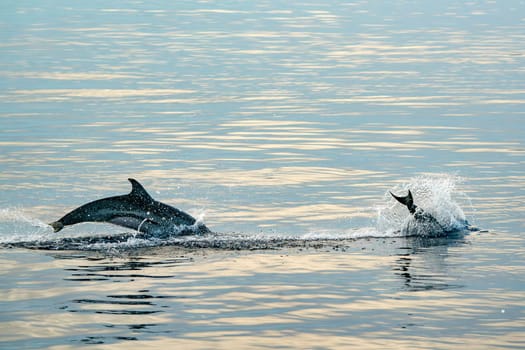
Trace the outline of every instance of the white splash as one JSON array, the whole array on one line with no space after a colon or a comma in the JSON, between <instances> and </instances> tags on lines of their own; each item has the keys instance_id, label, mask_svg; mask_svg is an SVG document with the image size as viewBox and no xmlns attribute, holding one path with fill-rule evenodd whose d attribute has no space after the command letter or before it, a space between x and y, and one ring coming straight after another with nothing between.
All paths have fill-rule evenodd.
<instances>
[{"instance_id":1,"label":"white splash","mask_svg":"<svg viewBox=\"0 0 525 350\"><path fill-rule=\"evenodd\" d=\"M468 196L457 189L457 185L462 182L462 178L454 175L444 174L432 174L413 178L407 182L394 187L389 191L385 192L383 199L383 205L377 207L377 220L376 225L377 231L382 232L386 235L393 235L409 222L412 218L406 207L400 204L391 196L389 192L400 195L405 195L409 189L413 194L415 204L426 212L432 215L446 231L452 231L464 228L467 224L467 220L459 202L469 204Z\"/></svg>"},{"instance_id":2,"label":"white splash","mask_svg":"<svg viewBox=\"0 0 525 350\"><path fill-rule=\"evenodd\" d=\"M12 242L16 241L32 239L40 239L52 231L49 225L40 220L29 215L23 209L15 208L4 208L0 210L0 243Z\"/></svg>"},{"instance_id":3,"label":"white splash","mask_svg":"<svg viewBox=\"0 0 525 350\"><path fill-rule=\"evenodd\" d=\"M195 221L194 226L198 227L198 226L206 224L204 222L204 220L206 215L206 211L205 210L201 210L203 211L200 211L196 218L196 223Z\"/></svg>"}]
</instances>

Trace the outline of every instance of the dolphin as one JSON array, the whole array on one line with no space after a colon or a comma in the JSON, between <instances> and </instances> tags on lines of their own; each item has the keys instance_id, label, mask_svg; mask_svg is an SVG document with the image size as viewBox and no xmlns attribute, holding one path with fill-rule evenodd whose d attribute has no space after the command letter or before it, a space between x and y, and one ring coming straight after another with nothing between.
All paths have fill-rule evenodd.
<instances>
[{"instance_id":1,"label":"dolphin","mask_svg":"<svg viewBox=\"0 0 525 350\"><path fill-rule=\"evenodd\" d=\"M446 236L449 231L442 225L438 221L434 216L415 205L411 191L409 189L407 196L402 197L394 195L391 191L390 193L396 200L407 207L412 217L401 229L401 233L406 236L422 236L441 237Z\"/></svg>"},{"instance_id":2,"label":"dolphin","mask_svg":"<svg viewBox=\"0 0 525 350\"><path fill-rule=\"evenodd\" d=\"M66 226L84 222L106 222L133 229L149 237L166 237L175 234L202 234L212 232L203 224L197 222L195 218L182 211L153 199L136 179L128 178L133 188L129 194L100 199L83 205L68 213L60 219L49 224L57 233Z\"/></svg>"}]
</instances>

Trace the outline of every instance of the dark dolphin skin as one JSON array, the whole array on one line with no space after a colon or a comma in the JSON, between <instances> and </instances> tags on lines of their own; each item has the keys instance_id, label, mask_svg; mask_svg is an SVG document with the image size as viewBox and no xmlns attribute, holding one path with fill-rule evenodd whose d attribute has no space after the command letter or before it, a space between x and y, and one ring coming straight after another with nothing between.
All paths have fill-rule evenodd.
<instances>
[{"instance_id":1,"label":"dark dolphin skin","mask_svg":"<svg viewBox=\"0 0 525 350\"><path fill-rule=\"evenodd\" d=\"M409 211L413 216L413 219L408 221L401 231L405 236L416 236L439 237L443 237L454 231L467 230L478 230L474 228L470 228L467 221L464 222L464 228L448 229L439 223L438 220L431 215L415 205L411 191L409 189L407 196L402 197L394 195L391 191L390 193L396 200L407 207Z\"/></svg>"},{"instance_id":2,"label":"dark dolphin skin","mask_svg":"<svg viewBox=\"0 0 525 350\"><path fill-rule=\"evenodd\" d=\"M66 226L84 222L106 222L132 229L149 236L165 236L179 234L202 234L211 232L205 225L196 222L195 218L182 211L153 199L139 182L130 178L132 189L130 194L100 199L86 204L70 212L57 221L50 223L56 233Z\"/></svg>"}]
</instances>

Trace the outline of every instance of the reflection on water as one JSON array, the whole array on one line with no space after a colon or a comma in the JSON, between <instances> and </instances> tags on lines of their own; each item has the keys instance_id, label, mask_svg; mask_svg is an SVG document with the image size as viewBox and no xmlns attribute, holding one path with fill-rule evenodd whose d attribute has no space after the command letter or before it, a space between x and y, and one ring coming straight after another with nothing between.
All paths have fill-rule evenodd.
<instances>
[{"instance_id":1,"label":"reflection on water","mask_svg":"<svg viewBox=\"0 0 525 350\"><path fill-rule=\"evenodd\" d=\"M25 300L30 307L46 304L51 320L45 324L31 312L17 315L4 300L2 305L10 319L21 319L25 325L17 321L4 321L1 328L13 327L11 333L2 337L4 345L23 346L28 334L39 339L39 344L103 344L109 347L121 343L127 347L168 346L177 343L199 347L233 345L243 347L265 341L271 346L304 347L312 339L327 347L348 346L355 343L403 346L413 340L422 347L445 347L485 340L497 347L510 346L520 340L525 304L510 293L501 294L499 289L486 286L479 290L467 290L468 286L476 285L488 276L494 277L501 272L481 267L482 275L467 270L462 259L469 259L472 236L453 239L418 240L401 238L359 240L347 245L345 250L326 246L319 248L291 248L274 252L248 252L216 251L207 249L190 251L171 247L153 248L132 252L129 256L106 258L95 252L84 256L63 252L49 256L41 255L30 271L16 281L9 281L7 296L12 304ZM17 255L25 252L13 250L5 255L7 271L16 267ZM484 328L488 324L493 325L489 335L471 331ZM488 248L492 243L478 238L478 243ZM41 286L60 283L60 290ZM51 277L46 281L36 278L38 273ZM67 324L68 331L58 332L61 324ZM51 334L42 331L50 327L56 330ZM39 290L32 295L25 294L34 288ZM480 298L480 292L490 299ZM34 286L24 281L34 281Z\"/></svg>"},{"instance_id":2,"label":"reflection on water","mask_svg":"<svg viewBox=\"0 0 525 350\"><path fill-rule=\"evenodd\" d=\"M278 251L220 251L204 249L197 239L193 247L136 245L125 253L107 246L92 252L48 252L1 248L0 348L70 348L88 344L106 348L295 348L318 346L324 348L456 348L461 346L520 349L525 341L523 222L525 148L523 138L525 20L521 1L493 2L368 2L309 1L284 3L274 1L238 2L69 2L58 0L51 5L32 1L3 3L0 15L0 242L51 242L47 248L59 249L56 242L77 243L81 237L130 238L116 227L85 225L53 235L45 224L87 201L128 192L127 177L143 181L156 199L200 217L215 231L227 234L224 243L235 249L241 235L258 249L277 242ZM379 226L382 233L397 228L391 221L376 224L377 215L388 203L383 195L416 177L439 173L465 178L453 196L471 224L490 230L457 239L424 242L395 238L363 239ZM343 237L343 242L322 241L326 238Z\"/></svg>"},{"instance_id":3,"label":"reflection on water","mask_svg":"<svg viewBox=\"0 0 525 350\"><path fill-rule=\"evenodd\" d=\"M456 246L467 243L461 236L449 238L429 238L411 237L405 238L406 246L401 248L393 269L395 274L401 278L404 283L405 290L414 291L444 290L452 288L459 288L463 287L461 281L453 279L449 271L449 263L447 262L449 246Z\"/></svg>"}]
</instances>

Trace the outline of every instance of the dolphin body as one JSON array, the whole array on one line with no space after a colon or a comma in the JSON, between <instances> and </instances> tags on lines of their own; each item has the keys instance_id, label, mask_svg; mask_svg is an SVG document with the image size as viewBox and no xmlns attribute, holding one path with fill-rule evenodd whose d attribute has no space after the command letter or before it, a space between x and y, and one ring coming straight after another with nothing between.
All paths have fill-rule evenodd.
<instances>
[{"instance_id":1,"label":"dolphin body","mask_svg":"<svg viewBox=\"0 0 525 350\"><path fill-rule=\"evenodd\" d=\"M205 225L197 222L195 218L182 211L153 199L139 182L130 178L132 189L130 194L99 199L81 206L68 213L60 219L49 224L56 233L66 226L84 222L106 222L132 229L147 237L155 237L159 238L166 237L176 234L180 235L187 234L202 234L211 232Z\"/></svg>"},{"instance_id":2,"label":"dolphin body","mask_svg":"<svg viewBox=\"0 0 525 350\"><path fill-rule=\"evenodd\" d=\"M415 205L411 191L409 189L407 196L402 197L394 195L391 191L390 193L396 200L407 207L412 216L401 229L401 233L405 236L439 237L444 237L455 231L468 230L478 230L474 228L470 228L468 223L466 220L462 223L465 227L451 228L447 228L438 222L436 218L421 208Z\"/></svg>"}]
</instances>

